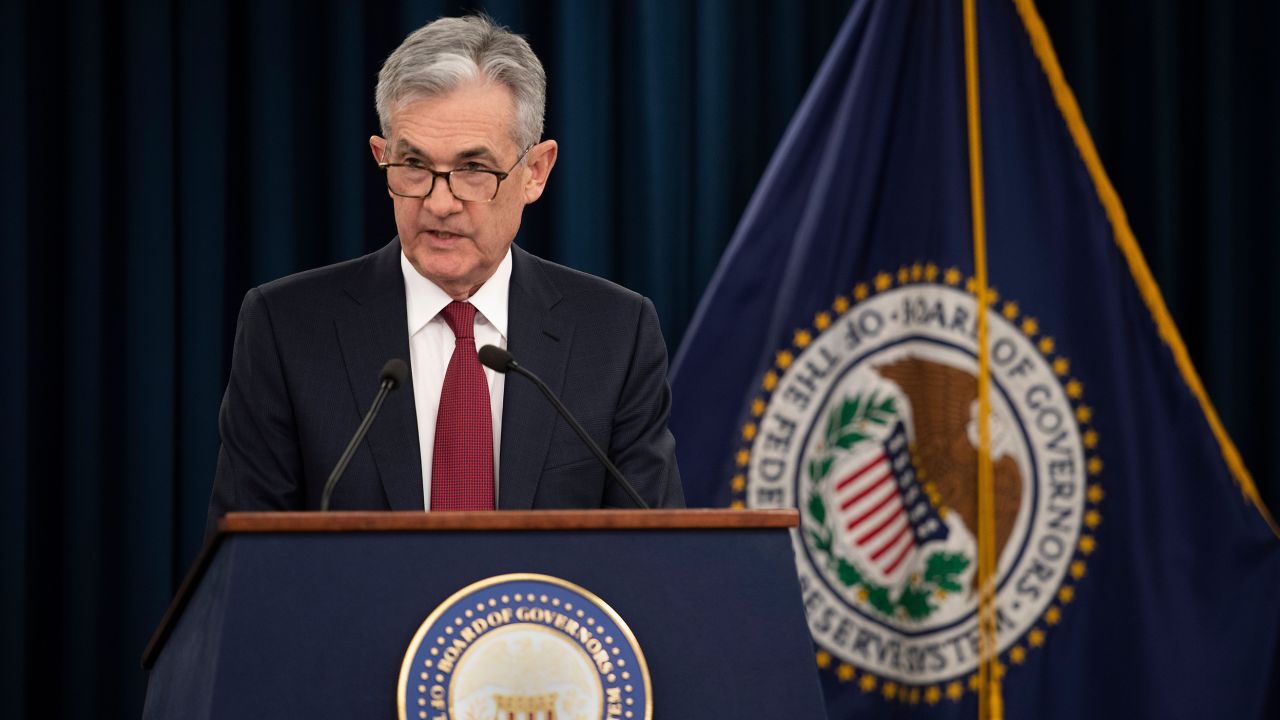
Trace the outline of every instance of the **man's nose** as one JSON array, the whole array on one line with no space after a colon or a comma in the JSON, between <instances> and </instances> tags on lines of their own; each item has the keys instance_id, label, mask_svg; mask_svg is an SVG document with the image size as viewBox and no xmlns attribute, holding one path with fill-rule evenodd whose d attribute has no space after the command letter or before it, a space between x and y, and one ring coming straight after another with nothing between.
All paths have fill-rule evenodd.
<instances>
[{"instance_id":1,"label":"man's nose","mask_svg":"<svg viewBox=\"0 0 1280 720\"><path fill-rule=\"evenodd\" d=\"M462 202L455 197L450 188L446 177L436 176L433 180L433 184L429 195L423 199L424 205L429 212L436 216L446 216L461 211Z\"/></svg>"}]
</instances>

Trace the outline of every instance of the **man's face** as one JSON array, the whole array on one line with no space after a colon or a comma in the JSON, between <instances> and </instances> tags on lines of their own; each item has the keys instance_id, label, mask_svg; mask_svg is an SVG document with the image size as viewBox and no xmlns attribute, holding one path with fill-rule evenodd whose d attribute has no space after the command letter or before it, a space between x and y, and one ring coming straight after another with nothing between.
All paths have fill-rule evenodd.
<instances>
[{"instance_id":1,"label":"man's face","mask_svg":"<svg viewBox=\"0 0 1280 720\"><path fill-rule=\"evenodd\" d=\"M447 94L400 104L390 117L390 138L372 137L369 142L376 161L417 162L440 172L461 168L510 171L492 202L462 202L451 194L443 177L437 179L430 197L423 200L392 195L396 224L405 255L418 272L458 300L467 298L492 275L508 250L518 230L524 206L540 198L558 150L554 141L545 141L530 148L524 162L512 168L523 148L518 147L511 134L515 108L510 91L502 84L477 82L463 85Z\"/></svg>"}]
</instances>

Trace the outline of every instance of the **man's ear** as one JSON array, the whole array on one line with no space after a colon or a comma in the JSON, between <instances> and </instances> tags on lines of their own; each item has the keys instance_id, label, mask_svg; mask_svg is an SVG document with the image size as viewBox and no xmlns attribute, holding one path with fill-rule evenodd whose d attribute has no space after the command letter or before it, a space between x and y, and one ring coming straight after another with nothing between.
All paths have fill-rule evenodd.
<instances>
[{"instance_id":1,"label":"man's ear","mask_svg":"<svg viewBox=\"0 0 1280 720\"><path fill-rule=\"evenodd\" d=\"M385 155L387 140L377 135L374 135L369 138L369 144L376 164L387 161L389 160Z\"/></svg>"},{"instance_id":2,"label":"man's ear","mask_svg":"<svg viewBox=\"0 0 1280 720\"><path fill-rule=\"evenodd\" d=\"M523 187L524 200L527 205L539 199L544 191L547 180L557 158L558 152L558 146L555 140L546 140L533 146L526 155L525 162L527 170Z\"/></svg>"}]
</instances>

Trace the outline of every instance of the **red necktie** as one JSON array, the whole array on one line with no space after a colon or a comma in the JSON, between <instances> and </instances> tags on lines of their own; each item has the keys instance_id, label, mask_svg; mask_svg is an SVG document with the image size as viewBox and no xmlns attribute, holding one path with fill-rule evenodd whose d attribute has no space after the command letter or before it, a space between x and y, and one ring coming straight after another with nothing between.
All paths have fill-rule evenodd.
<instances>
[{"instance_id":1,"label":"red necktie","mask_svg":"<svg viewBox=\"0 0 1280 720\"><path fill-rule=\"evenodd\" d=\"M437 417L431 477L431 510L491 510L495 508L494 493L492 419L487 381L478 357L473 331L476 309L472 304L453 301L441 311L457 340L445 374Z\"/></svg>"}]
</instances>

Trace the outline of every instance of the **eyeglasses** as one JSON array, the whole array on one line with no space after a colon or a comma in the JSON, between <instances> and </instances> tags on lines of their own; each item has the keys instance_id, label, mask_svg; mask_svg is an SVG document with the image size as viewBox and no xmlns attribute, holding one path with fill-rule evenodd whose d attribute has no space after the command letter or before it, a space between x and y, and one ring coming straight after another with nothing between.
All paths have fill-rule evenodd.
<instances>
[{"instance_id":1,"label":"eyeglasses","mask_svg":"<svg viewBox=\"0 0 1280 720\"><path fill-rule=\"evenodd\" d=\"M400 163L381 162L378 166L386 172L388 189L397 196L420 200L430 197L434 189L437 178L443 177L451 194L461 202L486 203L495 199L501 183L523 159L532 146L526 148L506 172L477 167L466 167L445 171L438 171L428 168L416 159Z\"/></svg>"}]
</instances>

